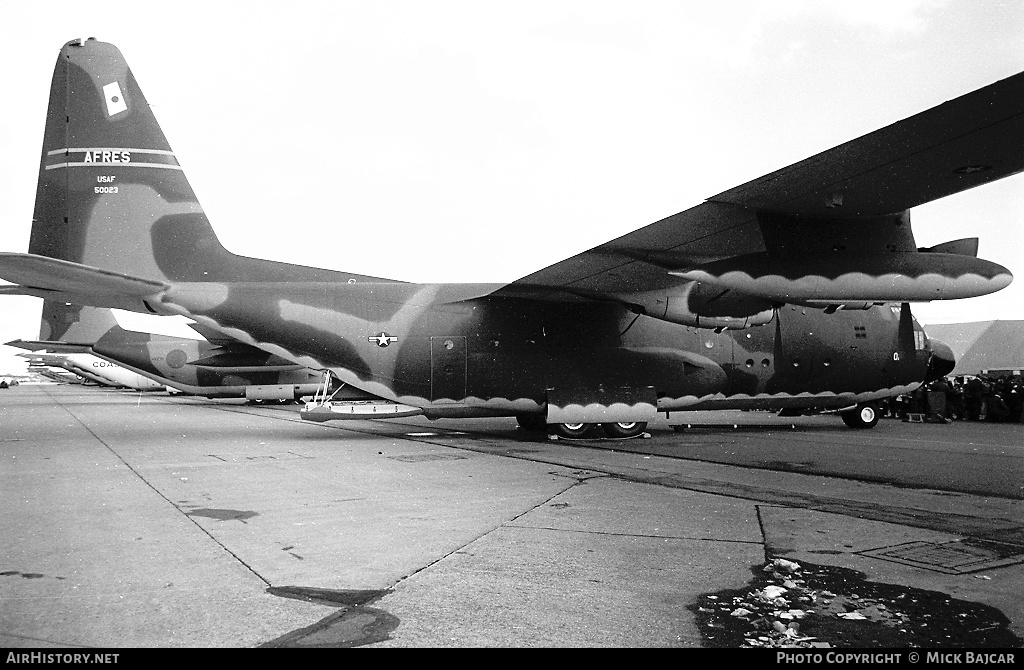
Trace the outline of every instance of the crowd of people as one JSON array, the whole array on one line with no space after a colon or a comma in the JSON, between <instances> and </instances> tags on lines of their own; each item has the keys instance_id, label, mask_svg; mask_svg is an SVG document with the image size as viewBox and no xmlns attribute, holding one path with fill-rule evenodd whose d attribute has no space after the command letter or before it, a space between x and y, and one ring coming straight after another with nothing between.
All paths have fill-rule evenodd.
<instances>
[{"instance_id":1,"label":"crowd of people","mask_svg":"<svg viewBox=\"0 0 1024 670\"><path fill-rule=\"evenodd\" d=\"M980 375L938 379L910 394L890 399L887 406L883 408L883 415L903 419L912 414L922 414L930 420L955 421L1024 422L1024 377L1017 375L996 376Z\"/></svg>"}]
</instances>

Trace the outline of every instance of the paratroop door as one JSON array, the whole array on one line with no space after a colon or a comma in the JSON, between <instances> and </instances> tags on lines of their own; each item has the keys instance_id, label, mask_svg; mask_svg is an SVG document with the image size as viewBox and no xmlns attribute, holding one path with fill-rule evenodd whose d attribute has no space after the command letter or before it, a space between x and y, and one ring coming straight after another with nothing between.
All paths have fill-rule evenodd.
<instances>
[{"instance_id":1,"label":"paratroop door","mask_svg":"<svg viewBox=\"0 0 1024 670\"><path fill-rule=\"evenodd\" d=\"M431 338L431 400L449 399L461 402L466 396L467 372L467 341L465 336L436 336Z\"/></svg>"}]
</instances>

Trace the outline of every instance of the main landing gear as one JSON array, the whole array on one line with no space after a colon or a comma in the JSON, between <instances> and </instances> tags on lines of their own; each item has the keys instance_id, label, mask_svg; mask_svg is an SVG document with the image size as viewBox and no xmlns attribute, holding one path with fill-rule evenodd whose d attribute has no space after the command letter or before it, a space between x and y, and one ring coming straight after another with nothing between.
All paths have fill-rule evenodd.
<instances>
[{"instance_id":1,"label":"main landing gear","mask_svg":"<svg viewBox=\"0 0 1024 670\"><path fill-rule=\"evenodd\" d=\"M879 411L876 405L870 402L857 404L856 408L841 413L840 415L846 425L851 428L858 429L865 429L874 427L878 423L879 417Z\"/></svg>"},{"instance_id":2,"label":"main landing gear","mask_svg":"<svg viewBox=\"0 0 1024 670\"><path fill-rule=\"evenodd\" d=\"M517 416L518 423L525 430L533 432L547 432L554 436L569 439L584 439L590 437L603 437L596 429L599 425L604 437L614 439L621 439L637 437L643 435L647 427L647 422L622 422L597 424L593 423L566 423L546 424L543 415L523 415Z\"/></svg>"}]
</instances>

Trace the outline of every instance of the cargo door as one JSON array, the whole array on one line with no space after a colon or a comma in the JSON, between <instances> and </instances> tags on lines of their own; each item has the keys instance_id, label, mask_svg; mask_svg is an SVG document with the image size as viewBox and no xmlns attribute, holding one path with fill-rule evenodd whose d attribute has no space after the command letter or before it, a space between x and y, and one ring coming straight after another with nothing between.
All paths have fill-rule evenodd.
<instances>
[{"instance_id":1,"label":"cargo door","mask_svg":"<svg viewBox=\"0 0 1024 670\"><path fill-rule=\"evenodd\" d=\"M815 392L817 387L813 380L821 350L821 334L813 317L814 314L821 314L820 310L815 312L805 307L789 306L787 311L780 310L779 326L777 333L775 362L777 373L783 386L780 390L792 394ZM812 317L807 317L810 310Z\"/></svg>"}]
</instances>

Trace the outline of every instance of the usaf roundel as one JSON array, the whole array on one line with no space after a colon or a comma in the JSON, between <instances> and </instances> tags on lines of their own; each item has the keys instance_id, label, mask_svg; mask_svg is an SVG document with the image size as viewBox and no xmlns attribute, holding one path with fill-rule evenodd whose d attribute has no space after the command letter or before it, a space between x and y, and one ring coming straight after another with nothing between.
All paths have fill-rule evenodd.
<instances>
[{"instance_id":1,"label":"usaf roundel","mask_svg":"<svg viewBox=\"0 0 1024 670\"><path fill-rule=\"evenodd\" d=\"M369 336L367 341L374 342L380 347L386 347L393 342L397 342L398 338L394 336L390 336L385 332L381 332L379 335Z\"/></svg>"}]
</instances>

